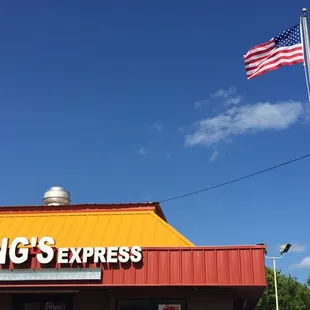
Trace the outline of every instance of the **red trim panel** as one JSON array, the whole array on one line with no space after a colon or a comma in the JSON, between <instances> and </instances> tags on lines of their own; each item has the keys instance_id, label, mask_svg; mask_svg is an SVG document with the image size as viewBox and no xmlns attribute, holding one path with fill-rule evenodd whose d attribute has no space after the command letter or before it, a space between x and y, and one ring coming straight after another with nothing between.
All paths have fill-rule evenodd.
<instances>
[{"instance_id":1,"label":"red trim panel","mask_svg":"<svg viewBox=\"0 0 310 310\"><path fill-rule=\"evenodd\" d=\"M93 282L67 281L69 282L42 282L38 283L30 282L0 282L0 287L11 287L76 286L228 286L256 286L265 287L266 283L264 253L264 248L260 246L238 246L234 247L220 247L166 248L143 248L143 261L136 264L100 264L103 270L102 280ZM34 255L32 255L26 266L14 266L10 264L1 267L2 269L41 268ZM53 263L46 267L54 268L99 267L94 264L75 265L65 266L53 264Z\"/></svg>"},{"instance_id":2,"label":"red trim panel","mask_svg":"<svg viewBox=\"0 0 310 310\"><path fill-rule=\"evenodd\" d=\"M41 213L45 212L58 213L63 212L67 213L74 212L98 212L127 211L139 211L152 210L160 217L165 221L167 220L163 212L159 203L155 202L148 203L137 203L115 204L82 204L78 205L58 206L16 206L0 207L0 214L6 214L33 213Z\"/></svg>"}]
</instances>

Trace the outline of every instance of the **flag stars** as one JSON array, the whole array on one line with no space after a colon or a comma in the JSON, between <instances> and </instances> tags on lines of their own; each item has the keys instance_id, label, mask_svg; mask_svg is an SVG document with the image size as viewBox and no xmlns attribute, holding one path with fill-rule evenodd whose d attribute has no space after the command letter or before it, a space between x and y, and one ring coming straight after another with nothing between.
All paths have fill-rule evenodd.
<instances>
[{"instance_id":1,"label":"flag stars","mask_svg":"<svg viewBox=\"0 0 310 310\"><path fill-rule=\"evenodd\" d=\"M276 36L275 39L276 46L277 48L280 47L290 46L301 43L300 34L300 28L298 24L297 26L285 31L283 31Z\"/></svg>"}]
</instances>

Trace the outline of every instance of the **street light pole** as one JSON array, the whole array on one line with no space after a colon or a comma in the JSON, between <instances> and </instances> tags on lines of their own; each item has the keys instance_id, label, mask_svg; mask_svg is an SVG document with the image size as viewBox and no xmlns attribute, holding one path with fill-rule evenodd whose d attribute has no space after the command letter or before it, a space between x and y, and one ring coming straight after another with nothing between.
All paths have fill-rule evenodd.
<instances>
[{"instance_id":1,"label":"street light pole","mask_svg":"<svg viewBox=\"0 0 310 310\"><path fill-rule=\"evenodd\" d=\"M273 259L273 263L274 275L275 291L276 305L276 310L279 310L278 297L277 281L277 277L276 264L276 259Z\"/></svg>"},{"instance_id":2,"label":"street light pole","mask_svg":"<svg viewBox=\"0 0 310 310\"><path fill-rule=\"evenodd\" d=\"M276 306L276 310L279 310L278 296L277 279L276 261L277 259L281 259L282 257L282 255L278 257L270 257L266 256L267 259L269 259L273 260L273 264L274 278L275 292Z\"/></svg>"},{"instance_id":3,"label":"street light pole","mask_svg":"<svg viewBox=\"0 0 310 310\"><path fill-rule=\"evenodd\" d=\"M268 257L267 254L267 250L266 248L265 255L266 259L270 259L273 260L274 281L275 289L276 308L276 310L279 310L278 294L277 281L276 259L281 259L283 254L288 252L291 247L291 244L288 243L286 244L281 245L280 250L280 256L276 257L277 256L272 257Z\"/></svg>"}]
</instances>

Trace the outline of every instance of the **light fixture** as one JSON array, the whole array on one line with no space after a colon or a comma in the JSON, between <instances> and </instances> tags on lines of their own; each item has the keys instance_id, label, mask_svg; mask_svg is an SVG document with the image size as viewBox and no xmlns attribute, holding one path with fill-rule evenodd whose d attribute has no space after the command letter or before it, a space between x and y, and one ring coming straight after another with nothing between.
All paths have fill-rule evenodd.
<instances>
[{"instance_id":1,"label":"light fixture","mask_svg":"<svg viewBox=\"0 0 310 310\"><path fill-rule=\"evenodd\" d=\"M281 255L288 252L291 247L291 244L288 243L286 244L281 245L280 250Z\"/></svg>"}]
</instances>

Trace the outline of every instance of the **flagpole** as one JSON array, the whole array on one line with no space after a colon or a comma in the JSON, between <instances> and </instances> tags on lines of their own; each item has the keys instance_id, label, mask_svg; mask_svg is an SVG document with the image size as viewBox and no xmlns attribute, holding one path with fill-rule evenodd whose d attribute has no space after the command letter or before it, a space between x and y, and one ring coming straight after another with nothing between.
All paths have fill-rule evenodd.
<instances>
[{"instance_id":1,"label":"flagpole","mask_svg":"<svg viewBox=\"0 0 310 310\"><path fill-rule=\"evenodd\" d=\"M304 8L302 10L302 25L303 35L301 33L301 39L303 36L304 41L304 65L306 78L307 88L309 101L310 103L310 89L309 91L310 84L309 86L310 78L310 51L309 36L307 22L307 10L308 9ZM307 65L308 71L306 68L306 63Z\"/></svg>"}]
</instances>

